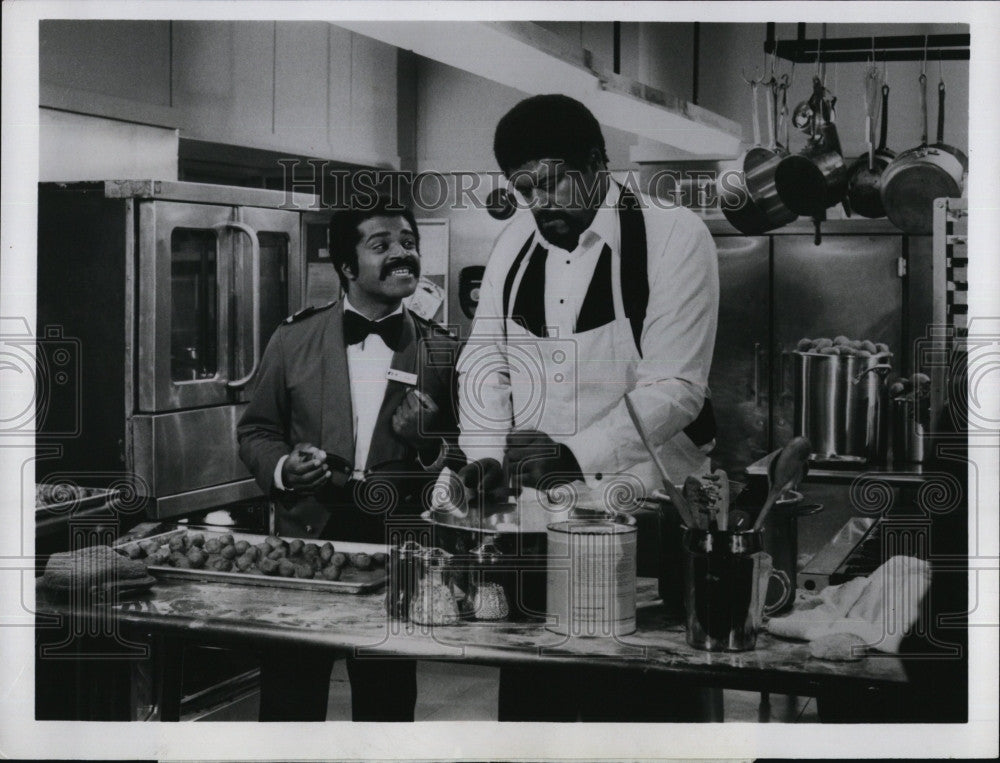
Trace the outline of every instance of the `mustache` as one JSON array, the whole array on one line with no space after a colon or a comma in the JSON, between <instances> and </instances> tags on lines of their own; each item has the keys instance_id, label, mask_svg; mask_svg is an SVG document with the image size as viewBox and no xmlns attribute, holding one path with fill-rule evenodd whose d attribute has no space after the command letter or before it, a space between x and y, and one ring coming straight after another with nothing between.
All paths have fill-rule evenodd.
<instances>
[{"instance_id":1,"label":"mustache","mask_svg":"<svg viewBox=\"0 0 1000 763\"><path fill-rule=\"evenodd\" d=\"M380 272L380 280L386 280L392 270L406 266L410 268L416 278L420 276L420 260L416 256L406 255L386 262L383 266Z\"/></svg>"}]
</instances>

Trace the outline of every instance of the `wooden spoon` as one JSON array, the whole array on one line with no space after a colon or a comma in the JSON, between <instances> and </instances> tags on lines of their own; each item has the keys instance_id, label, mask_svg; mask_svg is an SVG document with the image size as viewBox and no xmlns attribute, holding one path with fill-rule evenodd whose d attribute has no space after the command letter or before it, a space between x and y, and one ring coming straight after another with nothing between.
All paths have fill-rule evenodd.
<instances>
[{"instance_id":1,"label":"wooden spoon","mask_svg":"<svg viewBox=\"0 0 1000 763\"><path fill-rule=\"evenodd\" d=\"M810 442L805 437L795 437L780 451L773 464L773 470L769 468L769 474L773 475L769 491L765 502L753 526L755 531L761 528L767 515L775 503L787 490L794 489L803 478L811 448Z\"/></svg>"}]
</instances>

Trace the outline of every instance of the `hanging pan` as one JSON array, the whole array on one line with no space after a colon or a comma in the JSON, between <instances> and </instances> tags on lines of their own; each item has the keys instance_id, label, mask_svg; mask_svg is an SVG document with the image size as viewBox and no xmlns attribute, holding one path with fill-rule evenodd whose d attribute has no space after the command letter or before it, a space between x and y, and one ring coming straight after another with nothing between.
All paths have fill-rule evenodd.
<instances>
[{"instance_id":1,"label":"hanging pan","mask_svg":"<svg viewBox=\"0 0 1000 763\"><path fill-rule=\"evenodd\" d=\"M968 167L968 160L963 152L944 143L945 85L943 79L938 84L939 104L937 127L937 142L929 147L927 143L927 118L926 74L922 73L919 77L923 123L921 144L898 155L884 171L881 184L881 198L887 216L900 230L912 234L928 234L932 232L932 212L934 199L944 197L955 198L961 196L964 175Z\"/></svg>"}]
</instances>

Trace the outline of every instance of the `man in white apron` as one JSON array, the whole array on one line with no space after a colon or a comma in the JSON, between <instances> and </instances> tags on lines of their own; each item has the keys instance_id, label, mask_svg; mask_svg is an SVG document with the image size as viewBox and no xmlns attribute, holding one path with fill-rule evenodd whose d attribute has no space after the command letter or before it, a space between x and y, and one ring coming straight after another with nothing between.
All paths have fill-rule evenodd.
<instances>
[{"instance_id":1,"label":"man in white apron","mask_svg":"<svg viewBox=\"0 0 1000 763\"><path fill-rule=\"evenodd\" d=\"M674 483L707 471L715 430L707 385L716 331L719 295L716 250L706 226L689 210L657 204L610 179L604 140L597 122L584 105L564 95L543 95L523 100L499 122L493 150L521 205L532 214L517 214L497 240L484 274L475 321L459 364L461 447L471 462L459 473L470 492L495 493L511 474L520 487L543 489L580 480L597 492L622 482L640 492L659 488L660 478L628 414L623 397L630 397ZM501 720L570 720L574 710L562 715L555 697L539 697L537 672L516 688L507 669L501 679ZM522 526L543 527L547 517L521 517ZM561 697L574 694L573 686L564 686Z\"/></svg>"}]
</instances>

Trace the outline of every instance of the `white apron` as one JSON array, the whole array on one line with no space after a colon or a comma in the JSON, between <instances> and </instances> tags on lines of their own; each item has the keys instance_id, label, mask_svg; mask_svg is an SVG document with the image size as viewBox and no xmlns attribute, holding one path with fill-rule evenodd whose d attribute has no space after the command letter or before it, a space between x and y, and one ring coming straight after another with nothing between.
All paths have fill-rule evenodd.
<instances>
[{"instance_id":1,"label":"white apron","mask_svg":"<svg viewBox=\"0 0 1000 763\"><path fill-rule=\"evenodd\" d=\"M510 375L514 430L537 429L563 444L572 435L590 426L620 404L625 393L635 388L637 366L641 359L624 305L621 284L620 254L612 250L611 287L615 319L602 326L565 337L538 337L506 314L504 321L507 338L506 352ZM683 431L658 448L658 453L674 482L680 485L688 474L704 474L710 466L706 448L698 448ZM660 488L660 478L651 459L646 456L640 461L625 468L624 475L608 470L585 475L589 489L603 492L623 483L645 491ZM527 257L514 284L513 294L517 294L527 263ZM609 454L616 445L608 441Z\"/></svg>"}]
</instances>

